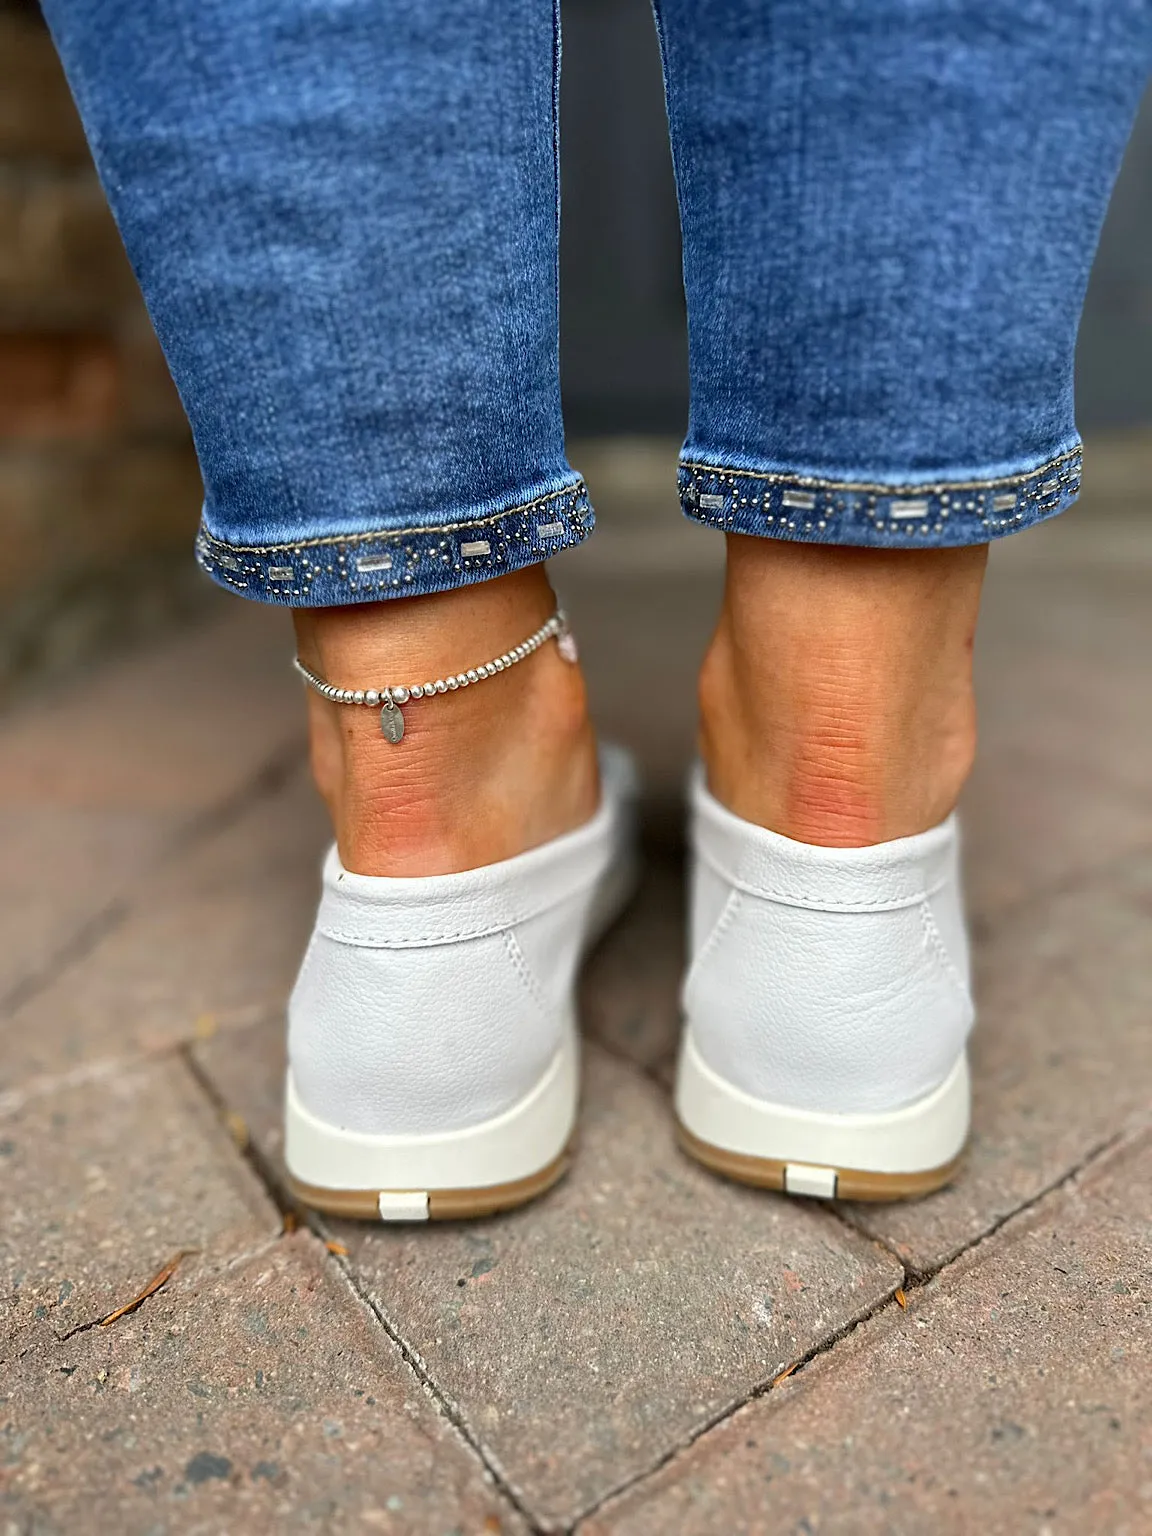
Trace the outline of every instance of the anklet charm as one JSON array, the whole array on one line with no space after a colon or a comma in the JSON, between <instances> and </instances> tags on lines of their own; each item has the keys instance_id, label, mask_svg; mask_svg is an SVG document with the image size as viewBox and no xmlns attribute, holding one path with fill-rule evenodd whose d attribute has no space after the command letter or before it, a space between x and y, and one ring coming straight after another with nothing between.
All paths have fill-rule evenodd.
<instances>
[{"instance_id":1,"label":"anklet charm","mask_svg":"<svg viewBox=\"0 0 1152 1536\"><path fill-rule=\"evenodd\" d=\"M550 619L525 641L499 657L456 675L421 684L393 685L377 689L356 690L339 688L310 671L298 658L294 658L293 665L309 687L331 702L380 708L380 732L392 745L399 744L406 732L402 707L409 702L457 690L487 679L527 658L551 639L557 639L559 653L566 662L575 663L579 656L564 611L557 609Z\"/></svg>"},{"instance_id":2,"label":"anklet charm","mask_svg":"<svg viewBox=\"0 0 1152 1536\"><path fill-rule=\"evenodd\" d=\"M390 743L398 744L403 737L405 727L403 714L400 708L389 698L385 703L381 710L380 722L381 732Z\"/></svg>"}]
</instances>

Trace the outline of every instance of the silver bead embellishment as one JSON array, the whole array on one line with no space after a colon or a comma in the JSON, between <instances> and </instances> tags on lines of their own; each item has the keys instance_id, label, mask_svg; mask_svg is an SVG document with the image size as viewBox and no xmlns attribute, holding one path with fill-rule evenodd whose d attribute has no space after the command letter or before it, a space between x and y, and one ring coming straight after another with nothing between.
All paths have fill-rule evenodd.
<instances>
[{"instance_id":1,"label":"silver bead embellishment","mask_svg":"<svg viewBox=\"0 0 1152 1536\"><path fill-rule=\"evenodd\" d=\"M557 639L559 654L567 661L576 661L576 647L563 612L558 609L546 623L519 645L488 661L450 676L421 684L399 685L384 688L350 689L341 688L314 674L296 657L293 664L308 685L330 702L380 707L380 732L393 744L400 743L405 733L405 722L401 707L410 702L461 689L495 676L532 655L551 639Z\"/></svg>"}]
</instances>

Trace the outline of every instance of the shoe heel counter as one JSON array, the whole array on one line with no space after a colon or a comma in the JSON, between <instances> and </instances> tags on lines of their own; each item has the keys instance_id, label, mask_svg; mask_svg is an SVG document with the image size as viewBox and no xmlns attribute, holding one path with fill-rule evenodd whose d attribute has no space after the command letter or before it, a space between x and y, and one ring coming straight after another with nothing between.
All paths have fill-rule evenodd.
<instances>
[{"instance_id":1,"label":"shoe heel counter","mask_svg":"<svg viewBox=\"0 0 1152 1536\"><path fill-rule=\"evenodd\" d=\"M958 960L950 954L926 901L891 911L829 912L788 906L732 890L689 970L684 989L685 1021L696 1049L711 1069L749 1093L780 1104L848 1113L888 1110L923 1096L945 1079L963 1048L972 1020L971 998Z\"/></svg>"},{"instance_id":2,"label":"shoe heel counter","mask_svg":"<svg viewBox=\"0 0 1152 1536\"><path fill-rule=\"evenodd\" d=\"M345 1129L374 1134L419 1134L463 1127L498 1115L523 1096L544 1073L559 1047L564 1019L535 984L512 933L505 931L461 944L398 949L353 947L320 933L313 936L290 999L288 1018L288 1055L295 1091L308 1111Z\"/></svg>"}]
</instances>

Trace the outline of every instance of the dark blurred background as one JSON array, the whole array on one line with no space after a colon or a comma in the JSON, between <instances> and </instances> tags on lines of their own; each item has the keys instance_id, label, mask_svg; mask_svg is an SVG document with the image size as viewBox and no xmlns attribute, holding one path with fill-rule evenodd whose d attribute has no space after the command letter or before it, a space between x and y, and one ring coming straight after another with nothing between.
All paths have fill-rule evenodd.
<instances>
[{"instance_id":1,"label":"dark blurred background","mask_svg":"<svg viewBox=\"0 0 1152 1536\"><path fill-rule=\"evenodd\" d=\"M0 652L0 693L18 690L212 601L189 556L200 498L196 469L183 418L89 161L84 141L46 31L31 0L0 0ZM575 461L588 474L607 519L627 520L636 486L675 517L669 466L686 418L685 338L676 214L654 29L646 0L565 0L563 91L562 363L567 416ZM1133 444L1152 421L1152 116L1146 110L1130 148L1095 269L1079 355L1080 425L1091 435L1122 434Z\"/></svg>"},{"instance_id":2,"label":"dark blurred background","mask_svg":"<svg viewBox=\"0 0 1152 1536\"><path fill-rule=\"evenodd\" d=\"M687 407L683 300L679 269L679 239L657 44L647 0L564 0L563 96L563 366L568 425L572 433L682 433ZM1152 104L1147 104L1131 142L1102 241L1087 304L1078 362L1079 419L1085 433L1152 423Z\"/></svg>"}]
</instances>

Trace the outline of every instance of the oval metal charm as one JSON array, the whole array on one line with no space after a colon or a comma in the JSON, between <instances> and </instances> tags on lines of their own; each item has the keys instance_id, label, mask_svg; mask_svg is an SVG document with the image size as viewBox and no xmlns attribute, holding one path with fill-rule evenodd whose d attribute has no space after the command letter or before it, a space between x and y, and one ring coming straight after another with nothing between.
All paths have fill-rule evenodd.
<instances>
[{"instance_id":1,"label":"oval metal charm","mask_svg":"<svg viewBox=\"0 0 1152 1536\"><path fill-rule=\"evenodd\" d=\"M404 734L404 719L402 711L394 704L388 701L381 710L380 721L381 732L388 741L393 744L399 744Z\"/></svg>"}]
</instances>

